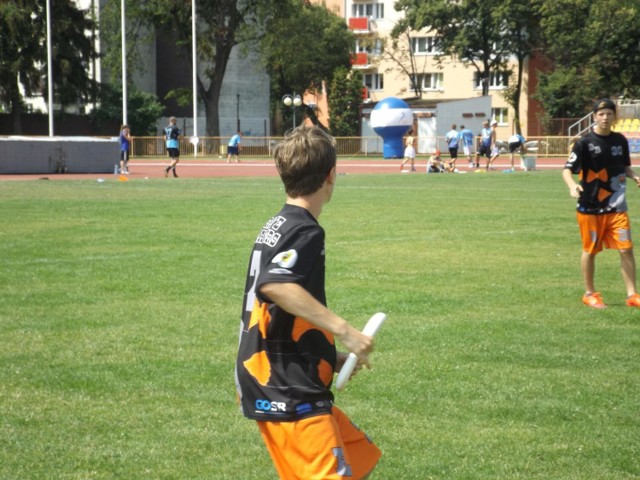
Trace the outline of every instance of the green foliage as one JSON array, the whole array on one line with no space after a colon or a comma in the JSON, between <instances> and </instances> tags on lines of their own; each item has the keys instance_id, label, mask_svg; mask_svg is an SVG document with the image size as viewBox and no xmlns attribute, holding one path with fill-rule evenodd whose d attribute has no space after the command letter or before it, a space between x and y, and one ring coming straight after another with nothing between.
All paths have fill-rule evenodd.
<instances>
[{"instance_id":1,"label":"green foliage","mask_svg":"<svg viewBox=\"0 0 640 480\"><path fill-rule=\"evenodd\" d=\"M587 112L595 97L624 95L630 98L637 98L640 94L640 32L638 26L640 19L640 0L608 0L600 2L587 2L575 0L546 0L541 2L542 19L541 23L545 52L554 60L554 71L541 75L541 86L534 96L544 104L548 117L568 117L581 116Z\"/></svg>"},{"instance_id":2,"label":"green foliage","mask_svg":"<svg viewBox=\"0 0 640 480\"><path fill-rule=\"evenodd\" d=\"M605 251L598 256L597 283L610 307L598 312L581 306L580 247L572 200L555 170L508 175L340 175L331 203L326 206L320 220L326 231L328 299L331 307L360 329L372 312L383 310L390 317L376 339L371 370L361 371L337 397L337 404L380 445L384 455L372 479L497 480L564 479L629 480L640 477L640 389L640 331L637 310L626 307L617 253ZM249 252L260 225L280 207L285 197L277 178L134 180L128 181L4 181L0 189L3 254L0 258L0 412L0 479L58 478L110 480L153 479L265 480L277 478L254 422L242 419L236 403L233 375L241 303Z\"/></svg>"},{"instance_id":3,"label":"green foliage","mask_svg":"<svg viewBox=\"0 0 640 480\"><path fill-rule=\"evenodd\" d=\"M334 73L329 90L330 131L334 136L347 137L353 137L357 135L359 131L360 113L359 107L362 102L362 77L359 71L339 67Z\"/></svg>"},{"instance_id":4,"label":"green foliage","mask_svg":"<svg viewBox=\"0 0 640 480\"><path fill-rule=\"evenodd\" d=\"M412 0L400 0L395 3L396 10L404 12L405 18L394 26L393 35L398 36L409 27L415 30L427 28L437 34L442 55L452 56L471 64L482 78L488 78L491 71L497 71L503 67L508 49L506 37L503 33L505 29L505 19L499 12L499 8L504 2L500 0L465 0L457 2L434 0L419 2ZM488 95L488 83L483 82L483 95Z\"/></svg>"},{"instance_id":5,"label":"green foliage","mask_svg":"<svg viewBox=\"0 0 640 480\"><path fill-rule=\"evenodd\" d=\"M134 89L128 92L127 107L127 121L131 129L132 135L139 136L158 135L157 119L162 116L164 112L164 108L159 102L155 95L136 89ZM122 91L119 86L115 88L109 87L105 87L101 90L100 101L100 107L92 111L90 115L92 121L99 125L109 121L121 121L123 116L122 111Z\"/></svg>"},{"instance_id":6,"label":"green foliage","mask_svg":"<svg viewBox=\"0 0 640 480\"><path fill-rule=\"evenodd\" d=\"M349 68L354 39L353 35L348 29L343 19L321 5L310 4L302 0L291 0L288 15L272 18L260 44L260 49L264 65L274 84L275 90L279 92L279 96L295 91L302 92L308 89L321 89L323 81L331 79L337 67Z\"/></svg>"},{"instance_id":7,"label":"green foliage","mask_svg":"<svg viewBox=\"0 0 640 480\"><path fill-rule=\"evenodd\" d=\"M589 106L593 104L593 99L599 96L596 84L597 73L592 71L593 75L588 82L582 73L575 67L563 67L558 65L551 73L541 75L537 90L533 96L544 104L545 112L545 119L578 117L588 113Z\"/></svg>"},{"instance_id":8,"label":"green foliage","mask_svg":"<svg viewBox=\"0 0 640 480\"><path fill-rule=\"evenodd\" d=\"M13 113L19 115L23 108L23 102L20 86L27 96L42 96L48 99L47 82L48 74L45 2L33 0L0 2L0 96L0 104L4 104ZM95 24L88 11L80 10L74 2L51 2L52 69L54 101L63 106L86 103L94 100L97 89L95 82L89 78L88 67L97 56L90 32L94 31Z\"/></svg>"},{"instance_id":9,"label":"green foliage","mask_svg":"<svg viewBox=\"0 0 640 480\"><path fill-rule=\"evenodd\" d=\"M0 7L0 29L3 33L0 37L0 102L10 111L21 111L23 104L20 89L21 85L27 95L33 95L37 92L41 77L41 70L37 65L47 59L39 42L43 37L44 31L42 9L35 8L33 13L40 13L31 18L32 10L23 2L1 2Z\"/></svg>"},{"instance_id":10,"label":"green foliage","mask_svg":"<svg viewBox=\"0 0 640 480\"><path fill-rule=\"evenodd\" d=\"M202 100L207 121L206 130L208 136L219 136L218 104L227 65L233 48L243 42L254 42L263 34L270 16L285 3L280 0L225 0L223 1L197 2L197 52L199 69L197 85L198 97ZM140 57L148 53L138 50L138 44L148 44L153 35L163 35L175 41L178 53L191 60L192 31L191 18L191 2L177 2L173 0L153 0L144 2L127 1L127 57L131 68L128 72L144 67ZM121 56L120 47L119 0L109 0L105 9L105 34L112 40L107 42L107 62L113 68L113 80L118 82L116 73L121 71L119 64ZM178 90L175 95L182 96Z\"/></svg>"},{"instance_id":11,"label":"green foliage","mask_svg":"<svg viewBox=\"0 0 640 480\"><path fill-rule=\"evenodd\" d=\"M272 104L274 112L281 109L281 99L284 94L322 91L324 81L331 81L337 68L350 69L351 53L355 39L348 29L343 19L321 5L312 4L303 0L291 0L285 13L271 18L259 45L262 59L267 72L271 79ZM282 114L285 126L289 124L290 109L283 109ZM307 108L305 112L316 124L316 112Z\"/></svg>"},{"instance_id":12,"label":"green foliage","mask_svg":"<svg viewBox=\"0 0 640 480\"><path fill-rule=\"evenodd\" d=\"M162 3L157 1L145 2L133 2L129 0L125 2L125 22L127 73L129 82L135 73L144 73L145 57L148 53L141 50L141 46L145 46L152 42L156 33L153 21L156 15L162 15L166 13L162 7ZM104 47L104 51L101 62L104 70L108 75L109 83L114 86L122 83L122 33L121 26L122 16L120 0L107 0L100 12L100 32Z\"/></svg>"}]
</instances>

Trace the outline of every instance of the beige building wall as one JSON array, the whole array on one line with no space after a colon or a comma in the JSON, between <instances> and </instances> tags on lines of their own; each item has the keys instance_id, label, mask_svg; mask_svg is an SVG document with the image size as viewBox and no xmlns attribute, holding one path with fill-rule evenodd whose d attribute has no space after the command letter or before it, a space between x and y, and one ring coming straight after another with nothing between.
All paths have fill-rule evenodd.
<instances>
[{"instance_id":1,"label":"beige building wall","mask_svg":"<svg viewBox=\"0 0 640 480\"><path fill-rule=\"evenodd\" d=\"M414 43L415 70L424 84L421 96L417 98L410 81L411 64L409 55L410 41L406 37L399 39L397 45L392 45L390 33L403 14L394 9L394 0L315 0L335 12L341 12L350 28L356 36L354 68L362 73L369 97L365 102L376 102L391 96L406 100L419 99L427 103L481 97L482 91L475 81L476 70L472 65L447 57L438 62L436 54L430 47L432 34L425 30L409 33ZM498 137L504 140L514 132L514 113L502 96L505 86L499 77L493 79L495 84L490 87L492 112L485 112L488 117L494 118L499 122ZM520 115L521 127L526 137L528 129L528 84L525 67ZM510 81L515 82L517 67L514 61Z\"/></svg>"}]
</instances>

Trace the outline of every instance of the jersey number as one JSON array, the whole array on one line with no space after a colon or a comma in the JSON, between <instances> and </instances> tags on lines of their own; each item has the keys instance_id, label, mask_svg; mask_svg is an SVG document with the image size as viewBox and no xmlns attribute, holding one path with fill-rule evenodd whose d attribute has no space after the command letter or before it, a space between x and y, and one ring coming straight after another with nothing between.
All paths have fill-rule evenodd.
<instances>
[{"instance_id":1,"label":"jersey number","mask_svg":"<svg viewBox=\"0 0 640 480\"><path fill-rule=\"evenodd\" d=\"M252 255L251 260L249 271L249 276L253 281L251 286L247 294L246 298L245 311L252 312L256 297L255 289L258 277L260 272L261 256L261 251L254 251Z\"/></svg>"}]
</instances>

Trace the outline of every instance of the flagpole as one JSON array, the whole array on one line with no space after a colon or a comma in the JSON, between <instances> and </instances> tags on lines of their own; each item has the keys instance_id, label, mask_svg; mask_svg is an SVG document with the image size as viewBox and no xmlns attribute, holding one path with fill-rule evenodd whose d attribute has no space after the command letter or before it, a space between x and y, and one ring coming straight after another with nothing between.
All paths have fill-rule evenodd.
<instances>
[{"instance_id":1,"label":"flagpole","mask_svg":"<svg viewBox=\"0 0 640 480\"><path fill-rule=\"evenodd\" d=\"M48 109L49 131L49 137L54 137L53 99L52 59L51 20L51 11L50 4L51 0L47 0L46 5L46 15L47 37L47 60L48 64L47 68L48 72Z\"/></svg>"},{"instance_id":2,"label":"flagpole","mask_svg":"<svg viewBox=\"0 0 640 480\"><path fill-rule=\"evenodd\" d=\"M192 0L192 79L193 101L193 115L194 133L193 131L194 140L198 137L198 117L197 106L198 102L197 87L197 60L196 37L196 0ZM194 157L197 156L198 141L194 141Z\"/></svg>"},{"instance_id":3,"label":"flagpole","mask_svg":"<svg viewBox=\"0 0 640 480\"><path fill-rule=\"evenodd\" d=\"M125 0L121 0L121 30L122 68L122 93L123 113L123 117L122 123L127 125L127 82L126 59L126 34L125 25L126 27L125 18Z\"/></svg>"}]
</instances>

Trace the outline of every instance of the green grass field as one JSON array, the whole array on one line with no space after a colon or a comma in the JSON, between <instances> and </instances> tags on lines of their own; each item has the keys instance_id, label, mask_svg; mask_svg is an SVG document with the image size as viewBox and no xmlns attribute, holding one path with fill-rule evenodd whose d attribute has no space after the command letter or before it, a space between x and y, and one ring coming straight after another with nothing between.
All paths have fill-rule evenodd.
<instances>
[{"instance_id":1,"label":"green grass field","mask_svg":"<svg viewBox=\"0 0 640 480\"><path fill-rule=\"evenodd\" d=\"M389 318L377 338L372 370L360 373L337 397L337 402L385 452L373 479L640 479L640 311L626 308L617 252L604 252L598 257L597 284L610 308L601 312L582 307L579 240L573 205L557 170L506 175L340 175L334 197L320 219L327 232L327 275L329 306L360 328L374 311L385 311ZM208 479L257 480L277 478L254 423L241 417L236 404L233 370L245 272L251 245L264 221L279 209L285 196L277 178L138 180L128 182L62 181L0 182L0 479ZM638 229L640 191L629 193L632 223Z\"/></svg>"}]
</instances>

